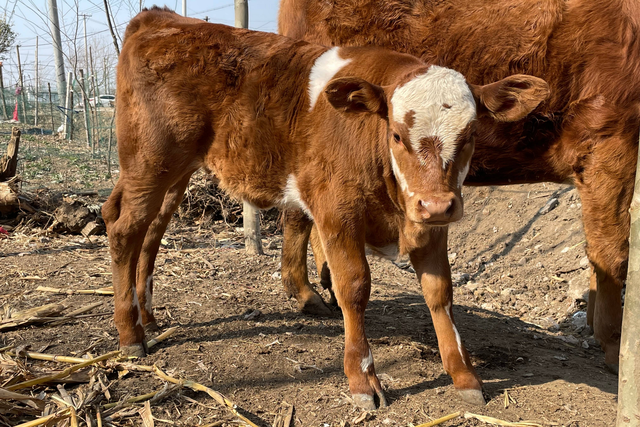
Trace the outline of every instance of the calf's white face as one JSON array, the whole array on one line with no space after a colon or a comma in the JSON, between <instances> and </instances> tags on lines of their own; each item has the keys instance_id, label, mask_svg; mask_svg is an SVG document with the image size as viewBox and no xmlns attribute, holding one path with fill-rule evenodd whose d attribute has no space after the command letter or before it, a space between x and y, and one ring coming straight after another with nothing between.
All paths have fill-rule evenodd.
<instances>
[{"instance_id":1,"label":"calf's white face","mask_svg":"<svg viewBox=\"0 0 640 427\"><path fill-rule=\"evenodd\" d=\"M324 91L328 101L336 110L346 113L369 113L377 115L387 122L387 135L376 135L380 127L362 128L368 134L355 136L358 140L363 137L387 140L390 165L397 184L397 199L409 221L422 224L445 225L461 218L463 209L461 188L468 171L474 148L476 117L482 115L500 121L516 121L524 118L549 96L548 84L543 80L533 76L515 75L484 86L469 85L460 73L444 67L421 65L394 84L382 87L357 77L335 78L328 83ZM340 49L332 49L321 56L314 67L327 63L332 66L323 66L324 73L312 73L310 92L312 109L317 99L314 82L322 83L332 71L334 75L347 64L338 55Z\"/></svg>"},{"instance_id":2,"label":"calf's white face","mask_svg":"<svg viewBox=\"0 0 640 427\"><path fill-rule=\"evenodd\" d=\"M416 76L405 84L397 88L392 95L391 102L393 109L393 121L400 124L406 124L409 128L410 145L418 154L421 150L421 142L423 138L436 138L440 140L439 150L438 154L442 161L443 169L454 157L457 150L457 139L462 132L476 116L476 105L472 93L463 76L454 70L432 65L426 73Z\"/></svg>"},{"instance_id":3,"label":"calf's white face","mask_svg":"<svg viewBox=\"0 0 640 427\"><path fill-rule=\"evenodd\" d=\"M436 66L432 66L394 88L390 100L390 154L393 173L399 185L408 219L415 222L424 222L441 225L460 219L462 215L461 187L467 172L473 151L473 131L476 115L476 105L472 91L461 74L453 70Z\"/></svg>"}]
</instances>

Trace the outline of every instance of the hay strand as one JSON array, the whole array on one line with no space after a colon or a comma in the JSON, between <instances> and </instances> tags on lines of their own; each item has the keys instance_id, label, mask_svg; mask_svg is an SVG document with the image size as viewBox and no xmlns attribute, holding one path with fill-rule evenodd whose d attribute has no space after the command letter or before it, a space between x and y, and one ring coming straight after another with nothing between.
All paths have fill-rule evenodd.
<instances>
[{"instance_id":1,"label":"hay strand","mask_svg":"<svg viewBox=\"0 0 640 427\"><path fill-rule=\"evenodd\" d=\"M196 391L201 391L206 393L220 404L225 406L231 410L237 417L252 427L258 427L257 425L242 415L237 410L237 405L228 399L222 394L194 381L188 380L180 380L172 377L163 372L161 369L154 365L154 373L166 381L176 384L181 384L181 385L192 389Z\"/></svg>"},{"instance_id":2,"label":"hay strand","mask_svg":"<svg viewBox=\"0 0 640 427\"><path fill-rule=\"evenodd\" d=\"M156 337L151 339L152 340L147 341L147 347L150 348L165 340L179 329L177 327L173 327L168 329L164 332Z\"/></svg>"},{"instance_id":3,"label":"hay strand","mask_svg":"<svg viewBox=\"0 0 640 427\"><path fill-rule=\"evenodd\" d=\"M6 388L11 391L46 383L58 379L63 378L80 369L100 362L118 356L121 351L115 351L103 355L99 357L85 361L85 362L74 365L54 375L42 377L20 383L19 383Z\"/></svg>"},{"instance_id":4,"label":"hay strand","mask_svg":"<svg viewBox=\"0 0 640 427\"><path fill-rule=\"evenodd\" d=\"M439 425L454 418L460 417L461 413L460 411L453 413L426 423L421 424L415 427L430 427L434 426Z\"/></svg>"},{"instance_id":5,"label":"hay strand","mask_svg":"<svg viewBox=\"0 0 640 427\"><path fill-rule=\"evenodd\" d=\"M81 294L98 295L114 295L113 287L106 287L94 290L74 290L68 289L66 290L62 289L43 286L39 286L36 290L37 291L69 295Z\"/></svg>"},{"instance_id":6,"label":"hay strand","mask_svg":"<svg viewBox=\"0 0 640 427\"><path fill-rule=\"evenodd\" d=\"M467 419L474 418L485 423L502 426L509 427L543 427L542 425L534 422L528 421L520 421L514 423L498 419L492 417L486 416L470 413L465 413L464 416Z\"/></svg>"}]
</instances>

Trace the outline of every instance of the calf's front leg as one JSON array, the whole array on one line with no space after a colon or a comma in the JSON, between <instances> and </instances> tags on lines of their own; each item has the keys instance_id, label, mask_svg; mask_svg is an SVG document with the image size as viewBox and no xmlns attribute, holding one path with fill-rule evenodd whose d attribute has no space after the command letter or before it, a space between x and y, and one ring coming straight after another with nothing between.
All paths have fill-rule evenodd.
<instances>
[{"instance_id":1,"label":"calf's front leg","mask_svg":"<svg viewBox=\"0 0 640 427\"><path fill-rule=\"evenodd\" d=\"M482 383L475 371L454 322L452 307L452 286L450 268L447 256L447 237L448 227L434 227L429 233L427 243L420 248L413 250L409 255L420 282L426 302L429 308L436 333L440 352L445 371L451 376L455 387L464 401L478 405L484 405L485 401L482 392Z\"/></svg>"}]
</instances>

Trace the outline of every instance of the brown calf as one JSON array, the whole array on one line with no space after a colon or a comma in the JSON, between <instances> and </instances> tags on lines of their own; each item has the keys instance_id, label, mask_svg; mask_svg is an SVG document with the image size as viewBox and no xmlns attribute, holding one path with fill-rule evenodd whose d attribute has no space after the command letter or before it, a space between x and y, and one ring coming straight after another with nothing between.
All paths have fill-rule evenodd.
<instances>
[{"instance_id":1,"label":"brown calf","mask_svg":"<svg viewBox=\"0 0 640 427\"><path fill-rule=\"evenodd\" d=\"M272 34L247 31L182 17L170 11L156 8L140 13L127 27L118 69L117 129L121 175L103 210L109 236L115 297L115 321L120 337L120 348L126 353L144 356L145 328L156 328L151 302L153 266L161 238L193 172L202 166L214 172L225 190L261 208L276 206L299 208L315 221L345 320L345 370L354 399L361 407L374 408L374 393L385 403L365 334L364 311L370 292L369 268L364 253L366 242L378 248L399 240L401 249L412 254L430 299L447 369L453 375L456 386L471 400L482 400L479 380L456 331L452 318L450 289L441 285L449 270L446 260L425 256L435 246L446 245L446 224L462 217L461 187L473 152L476 115L489 114L516 121L547 97L547 83L535 77L513 76L485 86L469 86L458 72L429 65L414 57L377 48L326 48Z\"/></svg>"},{"instance_id":2,"label":"brown calf","mask_svg":"<svg viewBox=\"0 0 640 427\"><path fill-rule=\"evenodd\" d=\"M458 70L473 84L485 84L518 72L534 75L549 81L551 98L526 119L516 123L501 123L487 116L479 120L475 152L465 185L492 185L548 181L573 183L581 194L588 255L592 268L587 319L605 352L605 363L615 371L617 367L622 314L621 291L627 271L630 218L628 212L633 192L640 114L640 5L637 0L547 0L537 1L507 0L442 0L281 0L279 31L284 35L330 46L377 45L412 54L426 61ZM283 277L293 277L286 285L302 306L316 312L323 309L321 299L311 293L307 278L301 278L300 255L289 255L297 264L294 274L283 270ZM306 251L306 242L293 240L282 252Z\"/></svg>"}]
</instances>

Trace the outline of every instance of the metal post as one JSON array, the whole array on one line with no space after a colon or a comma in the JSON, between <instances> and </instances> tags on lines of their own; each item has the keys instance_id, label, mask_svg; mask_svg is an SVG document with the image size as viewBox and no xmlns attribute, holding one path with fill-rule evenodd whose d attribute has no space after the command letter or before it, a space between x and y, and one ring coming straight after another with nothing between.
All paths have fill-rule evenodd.
<instances>
[{"instance_id":1,"label":"metal post","mask_svg":"<svg viewBox=\"0 0 640 427\"><path fill-rule=\"evenodd\" d=\"M182 0L182 14L183 16L187 16L187 0Z\"/></svg>"},{"instance_id":2,"label":"metal post","mask_svg":"<svg viewBox=\"0 0 640 427\"><path fill-rule=\"evenodd\" d=\"M630 244L628 270L624 307L619 362L617 427L640 427L640 149L639 154L635 179L635 187L630 210L631 221L630 234Z\"/></svg>"},{"instance_id":3,"label":"metal post","mask_svg":"<svg viewBox=\"0 0 640 427\"><path fill-rule=\"evenodd\" d=\"M35 55L35 111L34 126L38 126L39 102L39 97L38 99L39 91L39 84L38 61L38 43L40 37L36 36Z\"/></svg>"},{"instance_id":4,"label":"metal post","mask_svg":"<svg viewBox=\"0 0 640 427\"><path fill-rule=\"evenodd\" d=\"M49 12L50 28L52 36L54 49L54 57L56 69L57 86L57 90L59 98L58 102L61 103L60 96L66 94L66 88L65 73L61 39L58 13L57 0L48 0ZM61 116L63 121L65 120L65 112L61 112Z\"/></svg>"}]
</instances>

